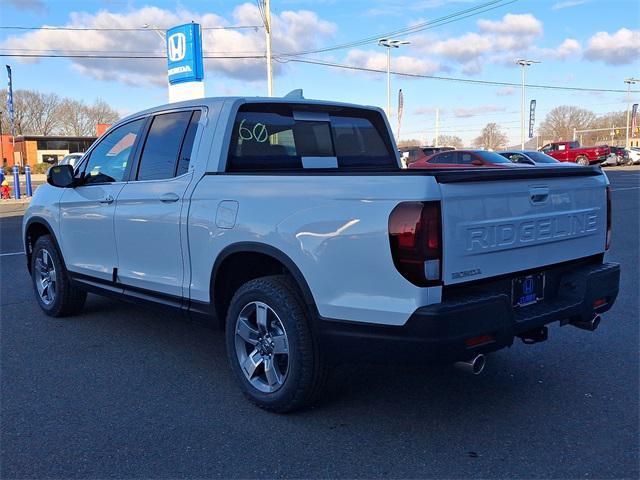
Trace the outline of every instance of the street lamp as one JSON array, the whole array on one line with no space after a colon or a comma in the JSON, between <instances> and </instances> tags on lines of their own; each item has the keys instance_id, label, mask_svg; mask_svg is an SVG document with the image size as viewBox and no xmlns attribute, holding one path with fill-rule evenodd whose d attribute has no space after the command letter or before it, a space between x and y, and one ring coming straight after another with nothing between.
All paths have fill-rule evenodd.
<instances>
[{"instance_id":1,"label":"street lamp","mask_svg":"<svg viewBox=\"0 0 640 480\"><path fill-rule=\"evenodd\" d=\"M522 76L521 109L521 149L524 150L525 146L525 67L541 62L533 60L518 59L515 63L521 66Z\"/></svg>"},{"instance_id":2,"label":"street lamp","mask_svg":"<svg viewBox=\"0 0 640 480\"><path fill-rule=\"evenodd\" d=\"M628 104L627 108L626 125L626 137L625 148L628 149L630 148L630 110L631 104L630 89L632 84L640 83L640 79L634 78L628 78L623 81L628 84L627 96L627 100Z\"/></svg>"},{"instance_id":3,"label":"street lamp","mask_svg":"<svg viewBox=\"0 0 640 480\"><path fill-rule=\"evenodd\" d=\"M382 46L387 48L387 110L386 108L387 117L390 118L391 116L391 96L390 63L390 56L391 48L398 48L402 45L410 44L410 42L408 41L395 40L386 38L378 39L378 45Z\"/></svg>"},{"instance_id":4,"label":"street lamp","mask_svg":"<svg viewBox=\"0 0 640 480\"><path fill-rule=\"evenodd\" d=\"M161 39L166 46L166 34L164 31L154 24L147 24L149 23L142 25L142 28L149 29L155 32Z\"/></svg>"}]
</instances>

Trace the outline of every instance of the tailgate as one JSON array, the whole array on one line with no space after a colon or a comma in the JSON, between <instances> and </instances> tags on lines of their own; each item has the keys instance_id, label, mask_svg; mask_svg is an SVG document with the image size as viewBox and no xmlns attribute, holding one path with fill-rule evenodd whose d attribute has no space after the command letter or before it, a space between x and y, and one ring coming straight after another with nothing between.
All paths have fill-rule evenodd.
<instances>
[{"instance_id":1,"label":"tailgate","mask_svg":"<svg viewBox=\"0 0 640 480\"><path fill-rule=\"evenodd\" d=\"M602 174L589 176L554 176L547 178L529 178L441 183L443 230L443 280L445 284L453 284L527 270L593 255L604 251L606 234L606 178Z\"/></svg>"}]
</instances>

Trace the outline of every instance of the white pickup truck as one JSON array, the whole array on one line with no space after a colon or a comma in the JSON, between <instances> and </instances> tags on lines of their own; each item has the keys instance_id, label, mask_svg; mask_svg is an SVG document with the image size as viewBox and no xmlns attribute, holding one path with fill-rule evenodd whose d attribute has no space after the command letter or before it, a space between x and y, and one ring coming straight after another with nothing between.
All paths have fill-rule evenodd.
<instances>
[{"instance_id":1,"label":"white pickup truck","mask_svg":"<svg viewBox=\"0 0 640 480\"><path fill-rule=\"evenodd\" d=\"M23 235L36 298L46 315L61 316L80 313L88 292L169 307L186 315L215 318L225 331L229 362L246 396L262 408L283 413L311 404L321 391L329 366L339 361L364 359L382 361L434 359L455 362L473 372L482 371L486 354L511 345L517 336L528 344L546 339L547 324L558 321L594 331L600 314L612 307L618 293L619 265L603 261L610 239L610 203L607 177L596 167L546 167L403 170L386 118L379 108L304 99L300 94L279 98L207 98L150 109L121 120L93 145L76 168L57 166L48 171L48 184L38 189L24 217Z\"/></svg>"}]
</instances>

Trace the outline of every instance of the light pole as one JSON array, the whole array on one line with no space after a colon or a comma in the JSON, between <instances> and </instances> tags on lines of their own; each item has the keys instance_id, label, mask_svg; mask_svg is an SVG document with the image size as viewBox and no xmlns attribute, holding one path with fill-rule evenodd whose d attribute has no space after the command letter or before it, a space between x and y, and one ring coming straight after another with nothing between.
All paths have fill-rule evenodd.
<instances>
[{"instance_id":1,"label":"light pole","mask_svg":"<svg viewBox=\"0 0 640 480\"><path fill-rule=\"evenodd\" d=\"M536 63L541 63L538 61L521 59L517 59L515 63L521 66L522 78L521 105L521 126L520 124L521 132L521 149L524 150L525 146L525 67L530 66Z\"/></svg>"},{"instance_id":2,"label":"light pole","mask_svg":"<svg viewBox=\"0 0 640 480\"><path fill-rule=\"evenodd\" d=\"M154 24L145 24L144 23L143 28L148 29L150 29L156 33L161 39L166 49L166 33L161 29Z\"/></svg>"},{"instance_id":3,"label":"light pole","mask_svg":"<svg viewBox=\"0 0 640 480\"><path fill-rule=\"evenodd\" d=\"M628 84L627 97L627 101L628 105L627 105L626 128L626 137L625 148L628 149L630 148L630 110L631 104L630 89L632 84L640 83L640 79L634 78L628 78L623 81Z\"/></svg>"},{"instance_id":4,"label":"light pole","mask_svg":"<svg viewBox=\"0 0 640 480\"><path fill-rule=\"evenodd\" d=\"M391 48L398 48L402 45L410 44L410 42L408 41L395 40L386 38L383 38L378 40L378 45L382 46L387 48L387 106L386 113L389 120L391 116L391 74L390 70Z\"/></svg>"}]
</instances>

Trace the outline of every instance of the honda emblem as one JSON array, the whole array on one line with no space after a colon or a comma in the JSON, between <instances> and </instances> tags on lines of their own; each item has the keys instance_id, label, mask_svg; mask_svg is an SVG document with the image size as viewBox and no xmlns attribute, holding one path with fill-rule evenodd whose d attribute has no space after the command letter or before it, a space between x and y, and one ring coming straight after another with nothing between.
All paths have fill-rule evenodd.
<instances>
[{"instance_id":1,"label":"honda emblem","mask_svg":"<svg viewBox=\"0 0 640 480\"><path fill-rule=\"evenodd\" d=\"M168 56L170 61L175 62L183 60L186 54L186 38L185 34L181 33L176 33L167 38L167 44Z\"/></svg>"}]
</instances>

